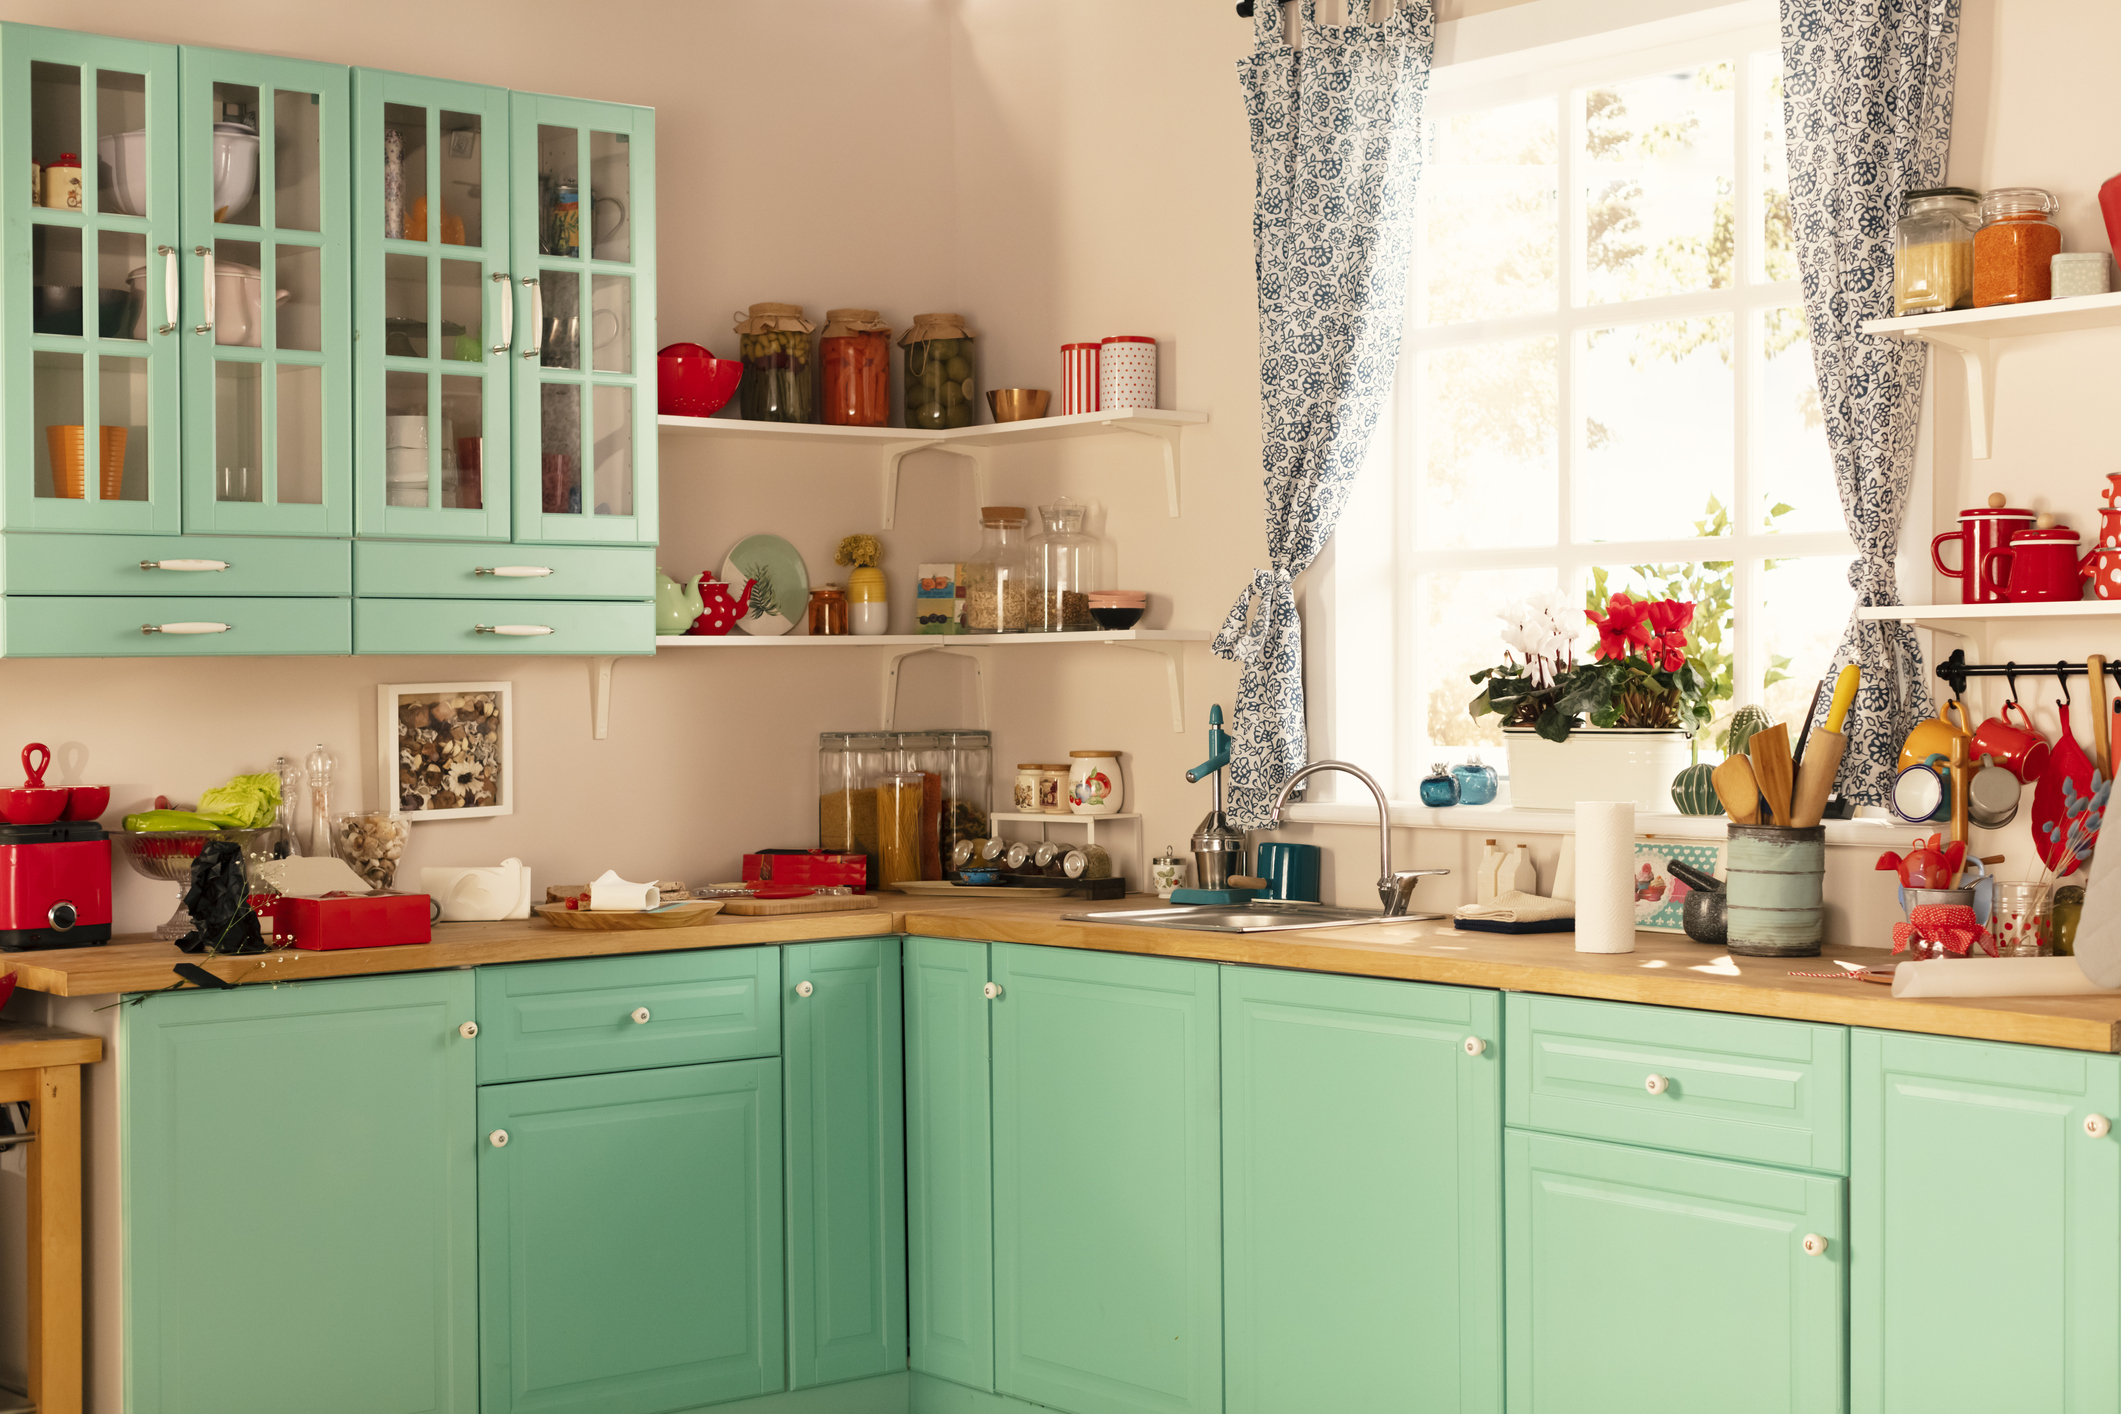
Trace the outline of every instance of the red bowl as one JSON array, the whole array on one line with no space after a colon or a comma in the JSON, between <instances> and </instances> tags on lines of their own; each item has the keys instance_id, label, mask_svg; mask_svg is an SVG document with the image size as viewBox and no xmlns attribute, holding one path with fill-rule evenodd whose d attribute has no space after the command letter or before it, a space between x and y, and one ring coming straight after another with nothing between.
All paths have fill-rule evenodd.
<instances>
[{"instance_id":1,"label":"red bowl","mask_svg":"<svg viewBox=\"0 0 2121 1414\"><path fill-rule=\"evenodd\" d=\"M109 787L97 786L78 786L70 788L68 801L60 819L73 822L98 820L108 807L111 792Z\"/></svg>"},{"instance_id":2,"label":"red bowl","mask_svg":"<svg viewBox=\"0 0 2121 1414\"><path fill-rule=\"evenodd\" d=\"M659 414L672 416L709 417L723 408L735 394L742 375L741 361L717 359L708 349L693 343L676 343L658 351Z\"/></svg>"},{"instance_id":3,"label":"red bowl","mask_svg":"<svg viewBox=\"0 0 2121 1414\"><path fill-rule=\"evenodd\" d=\"M0 788L0 817L10 824L21 825L47 824L58 820L65 810L71 791L62 787Z\"/></svg>"}]
</instances>

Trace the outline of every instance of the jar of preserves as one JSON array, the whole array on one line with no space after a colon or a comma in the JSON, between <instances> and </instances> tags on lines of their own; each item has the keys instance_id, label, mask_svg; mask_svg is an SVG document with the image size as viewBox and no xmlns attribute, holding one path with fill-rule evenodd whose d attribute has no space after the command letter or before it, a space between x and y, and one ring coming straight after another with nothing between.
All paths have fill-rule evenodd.
<instances>
[{"instance_id":1,"label":"jar of preserves","mask_svg":"<svg viewBox=\"0 0 2121 1414\"><path fill-rule=\"evenodd\" d=\"M1024 507L992 506L981 508L982 541L975 555L963 564L961 583L965 594L963 629L970 634L1023 632L1034 626L1035 575L1026 555Z\"/></svg>"},{"instance_id":2,"label":"jar of preserves","mask_svg":"<svg viewBox=\"0 0 2121 1414\"><path fill-rule=\"evenodd\" d=\"M831 426L886 427L889 419L889 354L891 330L875 310L849 308L828 310L818 347L821 379L819 402L823 422Z\"/></svg>"},{"instance_id":3,"label":"jar of preserves","mask_svg":"<svg viewBox=\"0 0 2121 1414\"><path fill-rule=\"evenodd\" d=\"M747 313L736 315L743 369L739 386L740 409L744 419L788 423L816 423L818 419L810 340L816 325L805 318L799 304L754 303Z\"/></svg>"},{"instance_id":4,"label":"jar of preserves","mask_svg":"<svg viewBox=\"0 0 2121 1414\"><path fill-rule=\"evenodd\" d=\"M2044 301L2051 297L2051 259L2061 248L2061 233L2050 219L2057 203L2047 191L2030 188L2006 188L1989 191L1981 200L1981 226L1974 235L1973 306L1978 307Z\"/></svg>"},{"instance_id":5,"label":"jar of preserves","mask_svg":"<svg viewBox=\"0 0 2121 1414\"><path fill-rule=\"evenodd\" d=\"M1099 539L1085 529L1088 507L1064 495L1055 502L1038 508L1045 532L1034 544L1039 570L1038 600L1032 630L1051 632L1088 632L1099 627L1091 616L1089 594L1098 587Z\"/></svg>"},{"instance_id":6,"label":"jar of preserves","mask_svg":"<svg viewBox=\"0 0 2121 1414\"><path fill-rule=\"evenodd\" d=\"M904 350L905 425L909 428L932 430L963 428L974 423L977 403L977 382L974 361L974 336L960 315L948 313L917 314L913 325L899 343Z\"/></svg>"},{"instance_id":7,"label":"jar of preserves","mask_svg":"<svg viewBox=\"0 0 2121 1414\"><path fill-rule=\"evenodd\" d=\"M1906 191L1894 236L1894 316L1970 308L1973 303L1974 236L1980 221L1980 194L1965 187L1941 187Z\"/></svg>"},{"instance_id":8,"label":"jar of preserves","mask_svg":"<svg viewBox=\"0 0 2121 1414\"><path fill-rule=\"evenodd\" d=\"M807 611L808 632L812 636L844 636L848 634L848 605L844 591L837 584L824 584L813 588L810 593Z\"/></svg>"}]
</instances>

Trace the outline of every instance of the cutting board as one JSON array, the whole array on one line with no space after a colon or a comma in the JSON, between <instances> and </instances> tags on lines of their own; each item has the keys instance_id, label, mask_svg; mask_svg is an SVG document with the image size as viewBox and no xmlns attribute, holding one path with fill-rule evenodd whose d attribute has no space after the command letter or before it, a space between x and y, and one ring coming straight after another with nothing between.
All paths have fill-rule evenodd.
<instances>
[{"instance_id":1,"label":"cutting board","mask_svg":"<svg viewBox=\"0 0 2121 1414\"><path fill-rule=\"evenodd\" d=\"M586 931L631 931L691 926L704 923L724 906L718 901L687 901L655 912L635 912L571 910L560 904L537 905L533 911L550 925L559 928Z\"/></svg>"},{"instance_id":2,"label":"cutting board","mask_svg":"<svg viewBox=\"0 0 2121 1414\"><path fill-rule=\"evenodd\" d=\"M785 899L763 900L725 900L723 910L726 914L745 917L876 909L882 905L871 895L824 895Z\"/></svg>"}]
</instances>

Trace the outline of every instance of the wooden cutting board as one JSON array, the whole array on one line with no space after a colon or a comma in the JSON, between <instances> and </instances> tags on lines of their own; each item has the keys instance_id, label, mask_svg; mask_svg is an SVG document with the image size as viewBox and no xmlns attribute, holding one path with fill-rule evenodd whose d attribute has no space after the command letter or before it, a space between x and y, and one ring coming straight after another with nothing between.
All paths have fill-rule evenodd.
<instances>
[{"instance_id":1,"label":"wooden cutting board","mask_svg":"<svg viewBox=\"0 0 2121 1414\"><path fill-rule=\"evenodd\" d=\"M723 913L734 916L762 916L839 911L878 909L884 907L875 897L867 895L823 895L786 899L760 900L724 900Z\"/></svg>"}]
</instances>

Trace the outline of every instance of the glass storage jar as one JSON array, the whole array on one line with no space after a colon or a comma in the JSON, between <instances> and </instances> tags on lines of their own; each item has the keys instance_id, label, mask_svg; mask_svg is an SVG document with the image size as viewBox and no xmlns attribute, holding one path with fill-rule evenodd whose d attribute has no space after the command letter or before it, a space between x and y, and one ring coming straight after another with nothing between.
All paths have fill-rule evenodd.
<instances>
[{"instance_id":1,"label":"glass storage jar","mask_svg":"<svg viewBox=\"0 0 2121 1414\"><path fill-rule=\"evenodd\" d=\"M875 310L845 308L829 310L818 343L820 382L819 404L823 422L831 426L885 427L889 421L890 329Z\"/></svg>"},{"instance_id":2,"label":"glass storage jar","mask_svg":"<svg viewBox=\"0 0 2121 1414\"><path fill-rule=\"evenodd\" d=\"M941 810L938 833L940 853L947 858L958 841L985 839L991 831L992 737L987 731L942 731L933 734L938 744L941 778Z\"/></svg>"},{"instance_id":3,"label":"glass storage jar","mask_svg":"<svg viewBox=\"0 0 2121 1414\"><path fill-rule=\"evenodd\" d=\"M1035 626L1035 575L1027 557L1024 533L1026 519L1023 507L993 506L981 510L982 541L975 555L962 565L965 633L1020 633Z\"/></svg>"},{"instance_id":4,"label":"glass storage jar","mask_svg":"<svg viewBox=\"0 0 2121 1414\"><path fill-rule=\"evenodd\" d=\"M1098 587L1100 540L1085 529L1088 507L1064 495L1055 502L1038 508L1045 532L1033 544L1039 570L1038 598L1030 629L1049 632L1086 632L1098 628L1090 612L1089 593Z\"/></svg>"},{"instance_id":5,"label":"glass storage jar","mask_svg":"<svg viewBox=\"0 0 2121 1414\"><path fill-rule=\"evenodd\" d=\"M2049 192L2031 188L2006 188L1989 191L1981 200L1982 225L1974 237L1973 305L1977 307L2045 301L2051 296L2051 257L2060 250L2061 234L2050 218L2057 204Z\"/></svg>"},{"instance_id":6,"label":"glass storage jar","mask_svg":"<svg viewBox=\"0 0 2121 1414\"><path fill-rule=\"evenodd\" d=\"M904 733L898 738L901 770L920 775L922 792L920 826L920 878L927 880L942 879L945 854L941 833L945 755L939 735L930 733Z\"/></svg>"},{"instance_id":7,"label":"glass storage jar","mask_svg":"<svg viewBox=\"0 0 2121 1414\"><path fill-rule=\"evenodd\" d=\"M872 889L878 881L880 835L875 784L880 778L897 770L898 756L895 738L884 733L820 733L819 758L819 849L840 853L858 853L868 856L868 881Z\"/></svg>"},{"instance_id":8,"label":"glass storage jar","mask_svg":"<svg viewBox=\"0 0 2121 1414\"><path fill-rule=\"evenodd\" d=\"M904 354L905 425L909 428L936 430L968 427L976 420L977 383L974 359L974 336L960 315L948 313L917 314L913 325L900 341Z\"/></svg>"},{"instance_id":9,"label":"glass storage jar","mask_svg":"<svg viewBox=\"0 0 2121 1414\"><path fill-rule=\"evenodd\" d=\"M750 305L748 313L737 317L736 330L740 337L740 356L743 366L739 389L740 409L744 419L788 423L816 423L818 418L810 339L816 325L805 318L800 305L767 302Z\"/></svg>"},{"instance_id":10,"label":"glass storage jar","mask_svg":"<svg viewBox=\"0 0 2121 1414\"><path fill-rule=\"evenodd\" d=\"M1973 302L1974 235L1980 219L1980 194L1969 188L1942 187L1906 191L1894 235L1894 312L1896 316L1970 308Z\"/></svg>"},{"instance_id":11,"label":"glass storage jar","mask_svg":"<svg viewBox=\"0 0 2121 1414\"><path fill-rule=\"evenodd\" d=\"M1990 918L1990 932L1995 945L1995 955L2006 957L2050 956L2054 952L2052 932L2052 885L2038 882L2002 881L1997 883Z\"/></svg>"},{"instance_id":12,"label":"glass storage jar","mask_svg":"<svg viewBox=\"0 0 2121 1414\"><path fill-rule=\"evenodd\" d=\"M848 605L844 591L837 584L824 584L811 589L807 609L807 629L810 636L844 636L848 634Z\"/></svg>"},{"instance_id":13,"label":"glass storage jar","mask_svg":"<svg viewBox=\"0 0 2121 1414\"><path fill-rule=\"evenodd\" d=\"M878 777L873 785L878 833L879 872L875 882L885 885L922 879L921 829L923 782L919 772L888 772Z\"/></svg>"}]
</instances>

